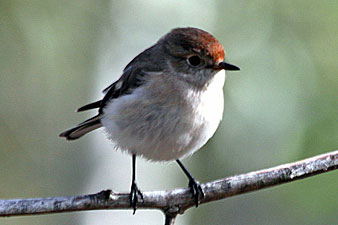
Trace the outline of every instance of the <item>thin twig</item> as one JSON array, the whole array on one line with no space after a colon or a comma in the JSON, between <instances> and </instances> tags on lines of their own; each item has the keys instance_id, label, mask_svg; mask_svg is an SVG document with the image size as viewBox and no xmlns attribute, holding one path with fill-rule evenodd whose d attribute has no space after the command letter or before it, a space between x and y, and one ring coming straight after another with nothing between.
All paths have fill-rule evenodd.
<instances>
[{"instance_id":1,"label":"thin twig","mask_svg":"<svg viewBox=\"0 0 338 225\"><path fill-rule=\"evenodd\" d=\"M200 204L218 200L245 193L301 179L318 174L327 172L338 168L338 151L334 151L329 153L317 156L300 161L272 168L230 177L223 179L201 184L205 195ZM129 193L115 193L110 190L106 190L95 194L78 196L26 199L0 200L0 217L9 216L17 216L39 214L55 213L75 211L109 209L131 209L129 199ZM169 191L163 191L143 192L143 201L138 203L138 209L160 209L166 214L166 224L173 224L178 213L183 214L186 209L195 206L195 203L188 188L180 188Z\"/></svg>"}]
</instances>

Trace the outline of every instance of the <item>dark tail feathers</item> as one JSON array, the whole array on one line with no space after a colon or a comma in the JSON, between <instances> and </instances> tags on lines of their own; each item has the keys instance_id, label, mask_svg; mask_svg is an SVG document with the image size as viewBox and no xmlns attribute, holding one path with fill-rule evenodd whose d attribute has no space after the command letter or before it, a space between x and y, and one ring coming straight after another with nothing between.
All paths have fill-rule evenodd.
<instances>
[{"instance_id":1,"label":"dark tail feathers","mask_svg":"<svg viewBox=\"0 0 338 225\"><path fill-rule=\"evenodd\" d=\"M63 137L64 137L68 140L75 140L92 131L101 127L102 127L102 125L100 121L101 117L101 115L97 115L97 116L91 118L79 124L75 127L67 130L63 132L58 136Z\"/></svg>"}]
</instances>

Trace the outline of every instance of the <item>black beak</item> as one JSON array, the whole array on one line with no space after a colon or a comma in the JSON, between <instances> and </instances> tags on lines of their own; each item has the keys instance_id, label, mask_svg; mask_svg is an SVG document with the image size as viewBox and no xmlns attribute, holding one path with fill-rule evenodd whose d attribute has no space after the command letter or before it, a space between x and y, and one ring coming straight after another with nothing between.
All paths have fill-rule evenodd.
<instances>
[{"instance_id":1,"label":"black beak","mask_svg":"<svg viewBox=\"0 0 338 225\"><path fill-rule=\"evenodd\" d=\"M225 62L221 62L213 68L218 69L222 69L231 71L235 71L240 70L240 68L234 65L229 64Z\"/></svg>"}]
</instances>

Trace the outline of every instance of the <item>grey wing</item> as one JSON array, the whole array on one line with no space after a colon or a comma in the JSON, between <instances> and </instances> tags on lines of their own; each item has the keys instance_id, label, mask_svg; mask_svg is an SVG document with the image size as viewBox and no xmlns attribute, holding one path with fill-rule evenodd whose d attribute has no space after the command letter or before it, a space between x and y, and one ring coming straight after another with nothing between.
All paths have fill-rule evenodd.
<instances>
[{"instance_id":1,"label":"grey wing","mask_svg":"<svg viewBox=\"0 0 338 225\"><path fill-rule=\"evenodd\" d=\"M104 98L101 100L91 103L80 108L76 111L82 111L97 108L99 108L99 112L96 116L89 119L81 123L76 126L61 133L59 137L64 137L68 140L75 140L92 131L101 127L102 127L101 121L102 115L102 111L106 103L110 100L118 97L125 94L131 93L131 90L141 85L142 81L141 77L145 74L140 71L136 70L125 70L123 74L119 80L110 85L106 91Z\"/></svg>"},{"instance_id":2,"label":"grey wing","mask_svg":"<svg viewBox=\"0 0 338 225\"><path fill-rule=\"evenodd\" d=\"M142 85L144 81L144 77L146 74L140 69L133 69L130 67L126 70L125 70L123 74L118 81L117 81L104 90L105 94L104 98L101 101L101 103L99 109L99 113L102 113L103 108L105 107L106 103L112 99L117 98L123 95L129 94L136 88Z\"/></svg>"},{"instance_id":3,"label":"grey wing","mask_svg":"<svg viewBox=\"0 0 338 225\"><path fill-rule=\"evenodd\" d=\"M126 94L130 94L132 90L142 85L145 79L144 78L148 73L152 73L156 72L161 71L158 64L149 62L151 61L148 60L154 57L148 57L151 53L154 46L152 46L141 53L132 60L125 68L122 75L117 81L113 83L103 90L103 92L105 95L103 99L86 105L82 107L77 110L78 112L96 108L99 108L99 114L101 114L103 109L108 101L110 100ZM148 72L144 70L144 67L147 67Z\"/></svg>"},{"instance_id":4,"label":"grey wing","mask_svg":"<svg viewBox=\"0 0 338 225\"><path fill-rule=\"evenodd\" d=\"M134 71L129 68L125 70L121 77L115 82L110 85L102 91L105 95L103 99L95 102L90 103L81 107L76 112L80 112L92 109L99 108L99 112L101 112L106 103L111 99L116 98L120 96L126 94L130 94L131 90L141 85L142 83L142 78L144 74L142 71L134 70Z\"/></svg>"}]
</instances>

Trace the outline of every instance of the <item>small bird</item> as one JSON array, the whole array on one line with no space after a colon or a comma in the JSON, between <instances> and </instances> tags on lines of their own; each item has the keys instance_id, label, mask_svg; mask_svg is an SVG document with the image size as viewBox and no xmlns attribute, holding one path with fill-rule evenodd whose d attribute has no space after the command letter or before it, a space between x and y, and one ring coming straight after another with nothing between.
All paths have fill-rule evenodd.
<instances>
[{"instance_id":1,"label":"small bird","mask_svg":"<svg viewBox=\"0 0 338 225\"><path fill-rule=\"evenodd\" d=\"M214 134L222 118L223 110L223 88L226 75L224 70L240 70L237 66L226 63L224 50L222 44L207 32L197 28L175 28L158 40L158 42L135 57L125 68L119 79L103 90L104 95L103 99L86 105L78 109L77 112L98 108L98 114L72 128L61 133L59 137L64 137L68 140L75 140L90 132L103 126L108 137L113 143L116 149L127 152L132 155L132 181L130 195L130 204L135 212L139 198L144 198L136 183L136 156L142 157L150 161L176 161L188 178L191 192L197 208L200 199L205 196L200 185L188 171L180 160L191 155L202 147Z\"/></svg>"}]
</instances>

